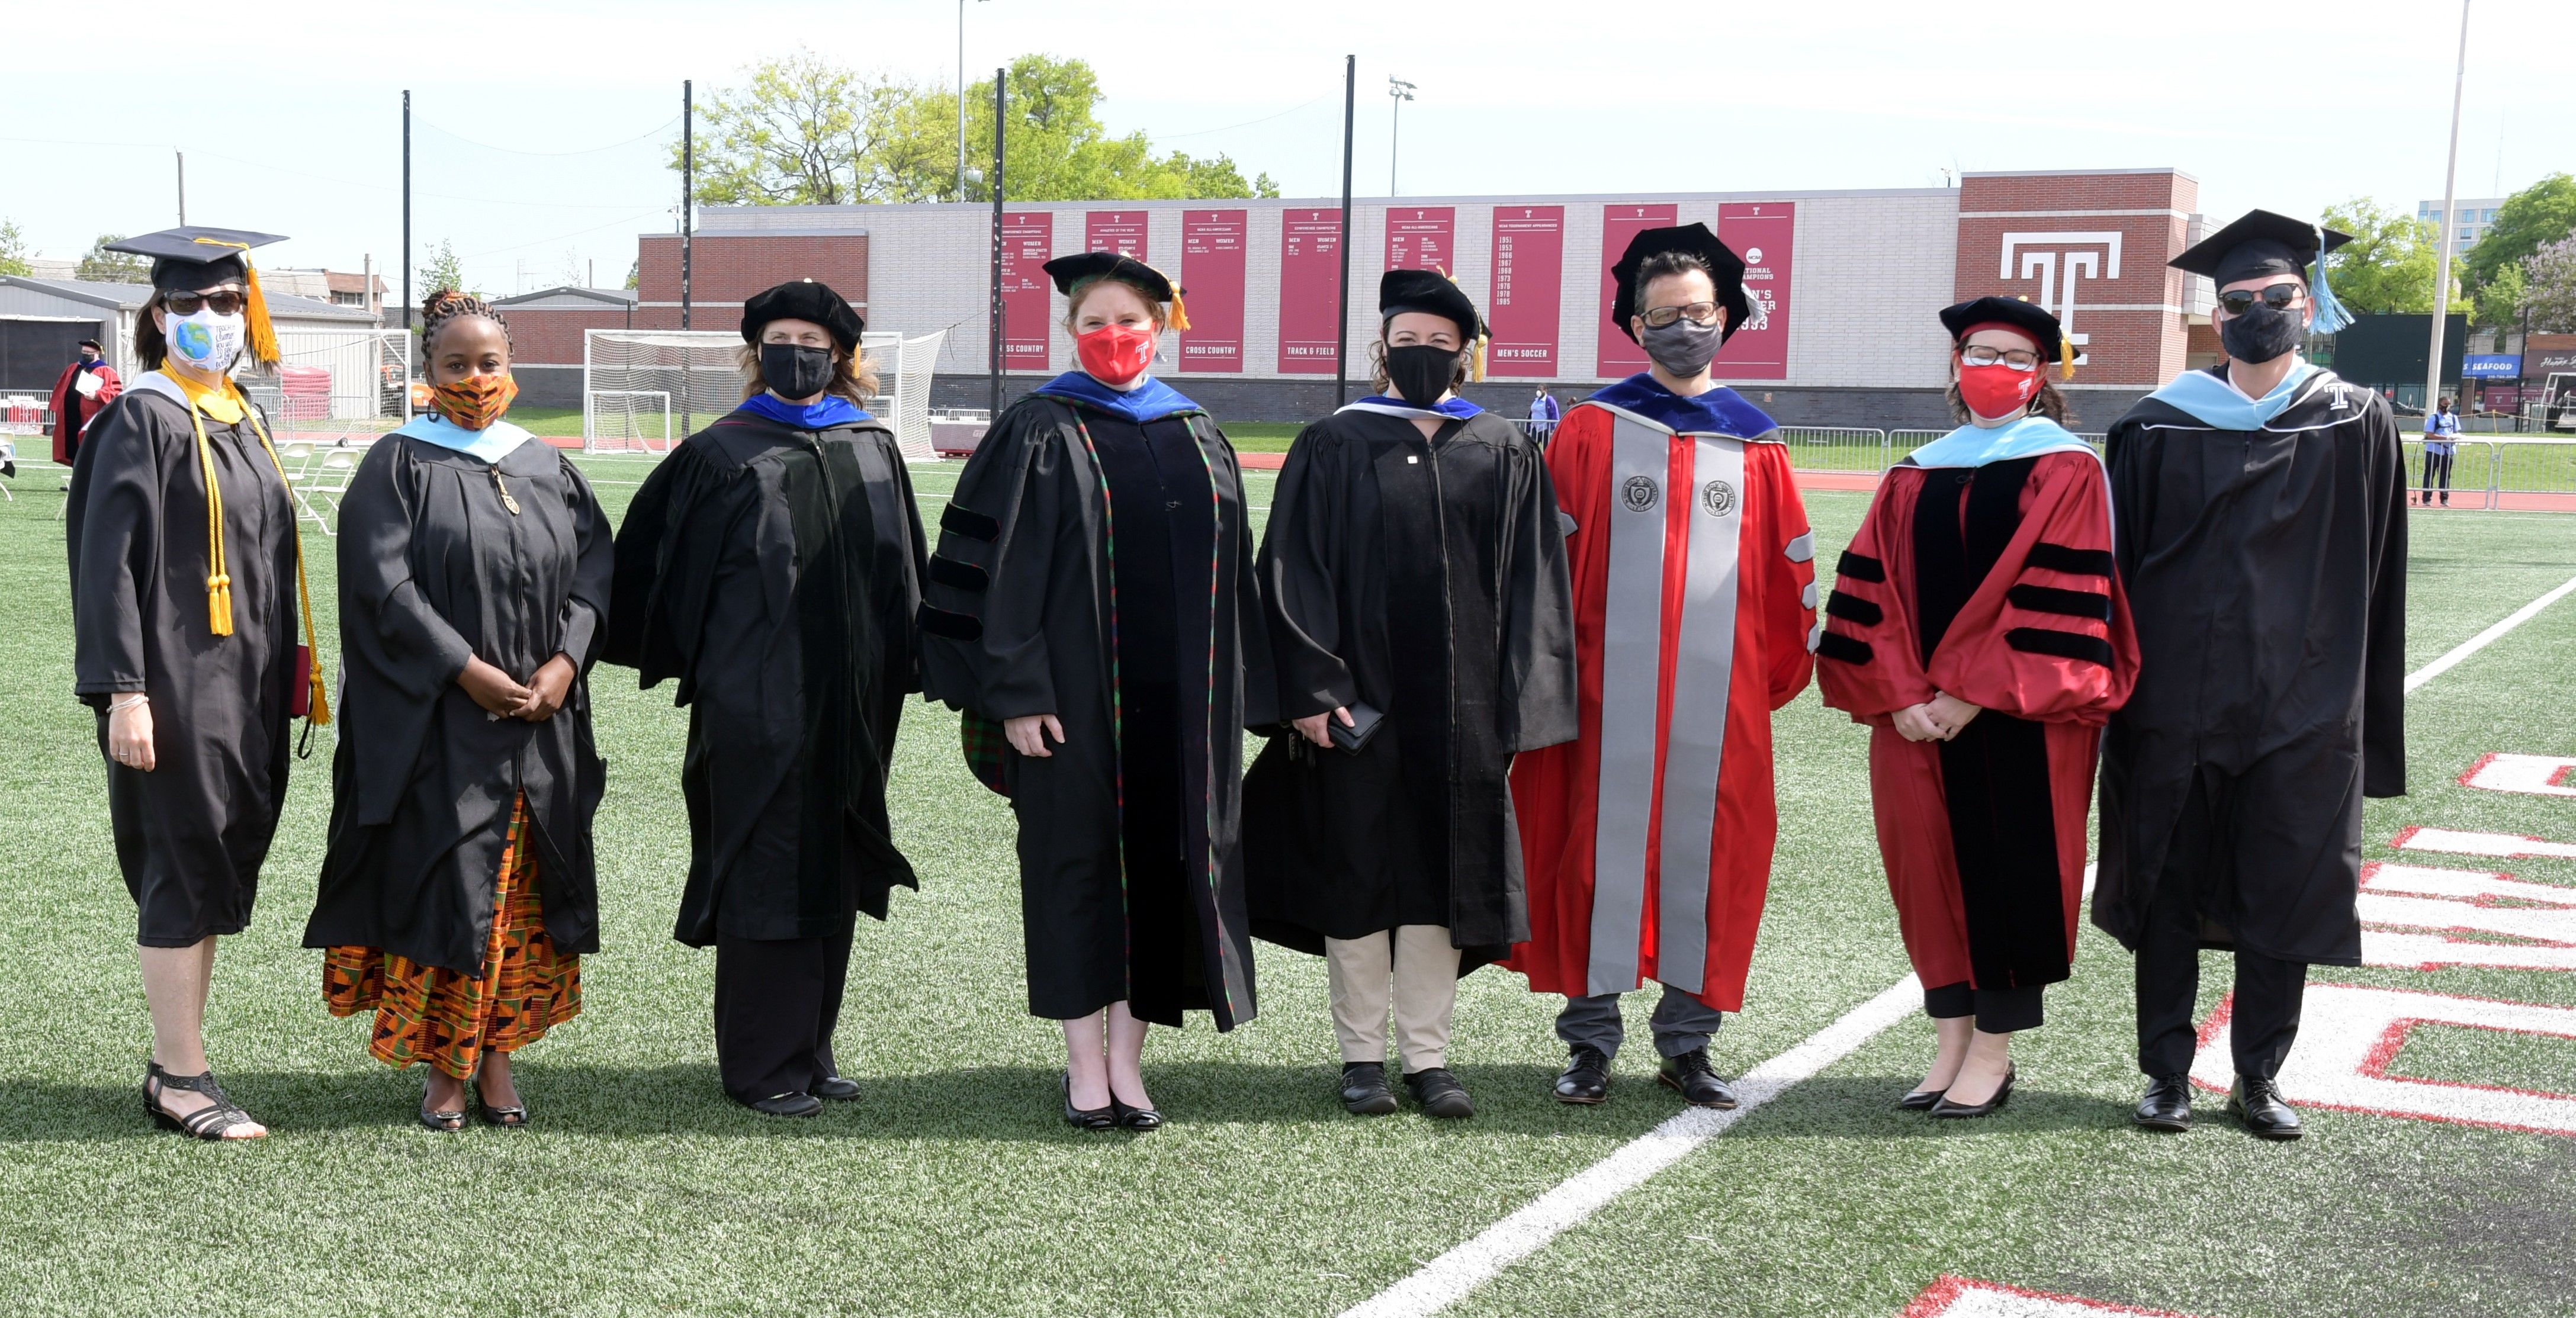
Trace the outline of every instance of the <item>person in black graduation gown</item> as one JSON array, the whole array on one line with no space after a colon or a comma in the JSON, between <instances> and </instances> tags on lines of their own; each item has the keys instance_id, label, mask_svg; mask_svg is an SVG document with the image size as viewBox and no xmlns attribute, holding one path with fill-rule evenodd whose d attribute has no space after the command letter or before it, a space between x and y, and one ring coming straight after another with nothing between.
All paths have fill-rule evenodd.
<instances>
[{"instance_id":1,"label":"person in black graduation gown","mask_svg":"<svg viewBox=\"0 0 2576 1318\"><path fill-rule=\"evenodd\" d=\"M558 450L502 418L516 392L506 325L480 297L443 289L424 300L422 342L433 407L370 447L340 504L338 550L344 662L330 842L304 946L324 950L325 1006L338 1017L372 1011L371 1054L390 1065L432 1064L419 1119L433 1131L462 1128L468 1079L486 1121L513 1128L529 1121L512 1075L511 1054L581 1011L579 957L599 946L592 822L606 770L594 747L585 677L605 618L614 555L608 522L588 483Z\"/></svg>"},{"instance_id":2,"label":"person in black graduation gown","mask_svg":"<svg viewBox=\"0 0 2576 1318\"><path fill-rule=\"evenodd\" d=\"M1256 1009L1239 840L1242 730L1275 721L1275 705L1240 472L1232 449L1207 413L1148 373L1163 328L1187 328L1180 292L1152 268L1112 252L1052 260L1045 269L1070 302L1066 322L1082 364L1003 411L969 460L946 510L922 615L925 693L962 710L969 759L985 782L1010 796L1017 816L1030 1012L1063 1023L1068 1052L1064 1115L1077 1127L1151 1129L1162 1122L1140 1077L1145 1023L1180 1026L1185 1010L1208 1010L1222 1031L1252 1019Z\"/></svg>"},{"instance_id":3,"label":"person in black graduation gown","mask_svg":"<svg viewBox=\"0 0 2576 1318\"><path fill-rule=\"evenodd\" d=\"M1430 1115L1472 1116L1472 1099L1445 1062L1458 978L1530 937L1507 773L1514 753L1573 740L1577 732L1570 590L1560 517L1538 442L1520 427L1454 395L1478 356L1480 316L1457 285L1435 271L1395 270L1382 277L1376 377L1380 392L1305 428L1291 447L1259 554L1282 714L1295 731L1272 739L1246 778L1245 845L1255 934L1327 958L1346 1108L1364 1116L1396 1110L1385 1069L1391 996L1406 1085ZM1349 752L1336 746L1332 724L1368 735Z\"/></svg>"},{"instance_id":4,"label":"person in black graduation gown","mask_svg":"<svg viewBox=\"0 0 2576 1318\"><path fill-rule=\"evenodd\" d=\"M296 508L261 415L228 376L244 354L260 369L276 365L277 342L245 252L277 236L196 226L138 236L110 248L152 258L152 292L135 318L134 353L147 370L92 423L76 457L65 522L75 631L76 695L96 711L118 862L138 909L139 960L155 1036L141 1103L155 1124L203 1139L256 1138L267 1133L215 1083L204 1052L203 1021L217 937L244 931L287 788L291 717L328 718L313 656L309 601L303 600ZM296 644L300 603L305 647Z\"/></svg>"},{"instance_id":5,"label":"person in black graduation gown","mask_svg":"<svg viewBox=\"0 0 2576 1318\"><path fill-rule=\"evenodd\" d=\"M2307 966L2361 964L2357 898L2362 799L2404 794L2403 663L2406 486L2397 431L2386 402L2299 357L2307 332L2331 332L2345 320L2323 275L2322 255L2346 236L2258 209L2170 262L2219 286L2215 319L2227 360L2183 375L2140 402L2109 430L2107 453L2118 569L2129 596L2142 663L2133 698L2107 724L2101 781L2099 871L2091 918L2135 953L2140 1066L2151 1082L2134 1119L2150 1129L2188 1129L2199 949L2234 951L2232 1112L2258 1137L2297 1138L2301 1124L2273 1082L2296 1034Z\"/></svg>"},{"instance_id":6,"label":"person in black graduation gown","mask_svg":"<svg viewBox=\"0 0 2576 1318\"><path fill-rule=\"evenodd\" d=\"M919 686L913 624L923 543L908 472L890 429L857 407L877 385L860 351L861 317L829 287L807 279L766 290L744 304L746 403L678 447L640 488L618 533L607 661L639 668L644 688L677 677L676 701L692 711L682 782L693 852L674 937L691 946L716 946L715 1018L720 1076L732 1097L772 1116L813 1116L824 1099L856 1099L860 1088L837 1073L831 1049L858 911L884 920L893 885L919 886L892 838L884 794L903 698Z\"/></svg>"}]
</instances>

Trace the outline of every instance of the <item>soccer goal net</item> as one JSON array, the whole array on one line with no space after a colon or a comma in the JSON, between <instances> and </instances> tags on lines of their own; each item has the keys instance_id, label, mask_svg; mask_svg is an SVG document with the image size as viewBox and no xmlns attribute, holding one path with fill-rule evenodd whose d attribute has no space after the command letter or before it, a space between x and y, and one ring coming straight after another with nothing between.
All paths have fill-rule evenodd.
<instances>
[{"instance_id":1,"label":"soccer goal net","mask_svg":"<svg viewBox=\"0 0 2576 1318\"><path fill-rule=\"evenodd\" d=\"M663 454L675 443L733 409L742 400L741 336L733 331L591 329L585 335L583 440L585 452ZM890 424L907 459L927 460L933 457L928 409L933 370L944 336L944 331L911 337L894 332L864 333L861 351L877 373L881 394L867 402L868 411Z\"/></svg>"}]
</instances>

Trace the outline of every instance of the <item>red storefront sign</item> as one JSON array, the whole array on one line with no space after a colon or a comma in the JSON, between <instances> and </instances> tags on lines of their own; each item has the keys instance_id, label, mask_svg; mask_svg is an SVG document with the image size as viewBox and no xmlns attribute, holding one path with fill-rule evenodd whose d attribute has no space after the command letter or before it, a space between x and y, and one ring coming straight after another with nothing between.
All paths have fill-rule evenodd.
<instances>
[{"instance_id":1,"label":"red storefront sign","mask_svg":"<svg viewBox=\"0 0 2576 1318\"><path fill-rule=\"evenodd\" d=\"M1445 272L1451 269L1454 244L1454 207L1396 207L1390 206L1386 213L1386 269L1436 269Z\"/></svg>"},{"instance_id":2,"label":"red storefront sign","mask_svg":"<svg viewBox=\"0 0 2576 1318\"><path fill-rule=\"evenodd\" d=\"M1564 208L1560 206L1495 206L1493 216L1491 287L1486 313L1491 331L1487 370L1489 376L1553 378L1556 374L1562 285Z\"/></svg>"},{"instance_id":3,"label":"red storefront sign","mask_svg":"<svg viewBox=\"0 0 2576 1318\"><path fill-rule=\"evenodd\" d=\"M1086 213L1086 252L1115 251L1150 265L1147 255L1147 211L1095 211Z\"/></svg>"},{"instance_id":4,"label":"red storefront sign","mask_svg":"<svg viewBox=\"0 0 2576 1318\"><path fill-rule=\"evenodd\" d=\"M1052 285L1042 266L1052 258L1053 214L1045 212L1007 214L1003 216L1001 293L1005 318L1003 340L1005 370L1043 371L1047 369Z\"/></svg>"},{"instance_id":5,"label":"red storefront sign","mask_svg":"<svg viewBox=\"0 0 2576 1318\"><path fill-rule=\"evenodd\" d=\"M1744 287L1753 308L1745 324L1730 336L1715 360L1714 373L1719 379L1786 380L1795 204L1775 203L1722 203L1719 208L1718 238L1746 262Z\"/></svg>"},{"instance_id":6,"label":"red storefront sign","mask_svg":"<svg viewBox=\"0 0 2576 1318\"><path fill-rule=\"evenodd\" d=\"M1599 302L1602 318L1598 332L1596 376L1607 379L1624 377L1646 369L1648 360L1642 349L1629 340L1623 328L1612 325L1609 315L1618 288L1612 271L1628 245L1641 230L1674 226L1678 209L1673 203L1608 205L1604 207L1601 252L1601 289Z\"/></svg>"},{"instance_id":7,"label":"red storefront sign","mask_svg":"<svg viewBox=\"0 0 2576 1318\"><path fill-rule=\"evenodd\" d=\"M1337 370L1336 343L1342 312L1339 286L1341 241L1339 210L1331 208L1294 208L1283 210L1279 295L1279 337L1276 369L1283 374L1332 374Z\"/></svg>"},{"instance_id":8,"label":"red storefront sign","mask_svg":"<svg viewBox=\"0 0 2576 1318\"><path fill-rule=\"evenodd\" d=\"M1247 210L1226 210L1184 210L1182 221L1182 260L1180 273L1191 328L1180 335L1179 371L1240 373L1243 369Z\"/></svg>"}]
</instances>

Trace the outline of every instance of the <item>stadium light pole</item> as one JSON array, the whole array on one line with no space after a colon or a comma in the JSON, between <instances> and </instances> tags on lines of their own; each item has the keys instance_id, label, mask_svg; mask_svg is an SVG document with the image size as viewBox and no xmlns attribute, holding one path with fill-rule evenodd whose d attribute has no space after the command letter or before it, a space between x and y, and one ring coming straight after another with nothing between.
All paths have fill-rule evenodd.
<instances>
[{"instance_id":1,"label":"stadium light pole","mask_svg":"<svg viewBox=\"0 0 2576 1318\"><path fill-rule=\"evenodd\" d=\"M967 86L964 75L965 57L965 17L967 0L959 0L957 29L958 37L957 82L955 92L957 107L957 138L956 199L961 202L968 200L967 186L966 101Z\"/></svg>"},{"instance_id":2,"label":"stadium light pole","mask_svg":"<svg viewBox=\"0 0 2576 1318\"><path fill-rule=\"evenodd\" d=\"M1337 242L1340 260L1339 291L1337 309L1335 384L1337 408L1347 401L1347 370L1352 238L1351 222L1354 130L1356 97L1356 54L1346 56L1345 125L1341 201Z\"/></svg>"},{"instance_id":3,"label":"stadium light pole","mask_svg":"<svg viewBox=\"0 0 2576 1318\"><path fill-rule=\"evenodd\" d=\"M407 89L402 92L402 211L403 261L401 317L406 335L403 356L405 383L403 394L403 413L406 423L412 416L412 373L417 356L410 346L411 309L413 305L413 269L411 111L411 92Z\"/></svg>"},{"instance_id":4,"label":"stadium light pole","mask_svg":"<svg viewBox=\"0 0 2576 1318\"><path fill-rule=\"evenodd\" d=\"M1392 101L1390 136L1390 197L1397 195L1397 167L1400 121L1400 108L1402 103L1414 100L1415 84L1389 75L1388 93Z\"/></svg>"},{"instance_id":5,"label":"stadium light pole","mask_svg":"<svg viewBox=\"0 0 2576 1318\"><path fill-rule=\"evenodd\" d=\"M1004 334L1006 327L1003 280L1003 236L1005 191L1005 139L1006 69L996 68L994 92L994 127L992 189L990 302L989 311L989 377L988 420L997 417L1003 405Z\"/></svg>"},{"instance_id":6,"label":"stadium light pole","mask_svg":"<svg viewBox=\"0 0 2576 1318\"><path fill-rule=\"evenodd\" d=\"M2433 416L2440 393L2453 245L2456 232L2455 201L2459 132L2469 25L2470 0L2463 0L2461 29L2451 122L2436 288L2436 304L2430 331L2427 392L2423 404L2427 418Z\"/></svg>"},{"instance_id":7,"label":"stadium light pole","mask_svg":"<svg viewBox=\"0 0 2576 1318\"><path fill-rule=\"evenodd\" d=\"M174 156L176 163L178 223L180 227L187 227L184 152L174 149Z\"/></svg>"},{"instance_id":8,"label":"stadium light pole","mask_svg":"<svg viewBox=\"0 0 2576 1318\"><path fill-rule=\"evenodd\" d=\"M692 313L691 283L693 250L694 161L693 150L693 80L683 80L683 190L681 199L680 292L680 327L684 334L691 329ZM683 430L694 433L694 401L690 351L685 341L679 349L682 369Z\"/></svg>"}]
</instances>

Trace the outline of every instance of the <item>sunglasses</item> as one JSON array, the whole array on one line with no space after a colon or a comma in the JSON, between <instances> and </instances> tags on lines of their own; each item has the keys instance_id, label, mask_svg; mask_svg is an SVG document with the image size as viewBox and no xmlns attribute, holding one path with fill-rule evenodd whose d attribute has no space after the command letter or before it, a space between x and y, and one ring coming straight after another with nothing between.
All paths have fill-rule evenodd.
<instances>
[{"instance_id":1,"label":"sunglasses","mask_svg":"<svg viewBox=\"0 0 2576 1318\"><path fill-rule=\"evenodd\" d=\"M221 290L207 293L166 293L162 304L173 314L184 317L196 314L200 309L211 309L216 315L231 315L240 313L246 305L245 293L231 290Z\"/></svg>"},{"instance_id":2,"label":"sunglasses","mask_svg":"<svg viewBox=\"0 0 2576 1318\"><path fill-rule=\"evenodd\" d=\"M1652 308L1641 313L1641 318L1647 326L1655 328L1667 327L1685 317L1697 324L1707 325L1717 317L1720 307L1714 302L1697 302L1683 306L1667 306Z\"/></svg>"},{"instance_id":3,"label":"sunglasses","mask_svg":"<svg viewBox=\"0 0 2576 1318\"><path fill-rule=\"evenodd\" d=\"M2242 315L2249 311L2258 300L2272 309L2283 310L2304 302L2305 290L2296 282L2282 282L2273 284L2259 290L2233 290L2219 294L2218 303L2231 315Z\"/></svg>"}]
</instances>

